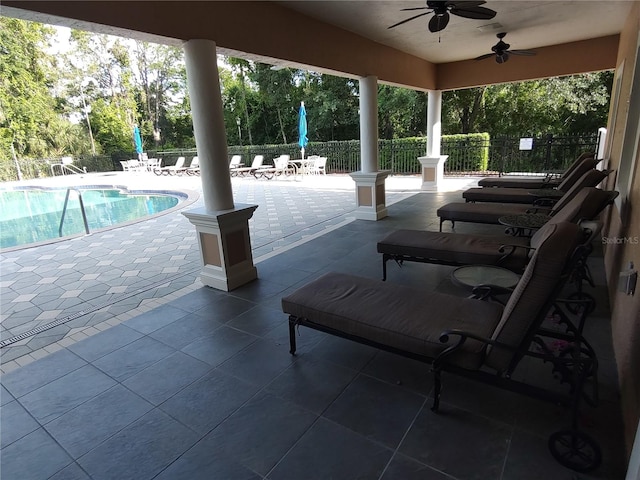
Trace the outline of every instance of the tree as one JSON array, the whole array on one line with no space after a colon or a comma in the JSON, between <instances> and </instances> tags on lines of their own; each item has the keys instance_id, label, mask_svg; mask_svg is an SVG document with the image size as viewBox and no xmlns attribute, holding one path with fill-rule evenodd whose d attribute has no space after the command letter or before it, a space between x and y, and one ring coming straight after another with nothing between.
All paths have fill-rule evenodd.
<instances>
[{"instance_id":1,"label":"tree","mask_svg":"<svg viewBox=\"0 0 640 480\"><path fill-rule=\"evenodd\" d=\"M137 85L136 94L140 116L138 120L143 137L150 139L157 147L163 143L162 130L161 126L169 126L168 113L172 108L180 105L186 93L185 66L181 49L175 47L136 41L135 46L135 64L137 68L136 81Z\"/></svg>"},{"instance_id":2,"label":"tree","mask_svg":"<svg viewBox=\"0 0 640 480\"><path fill-rule=\"evenodd\" d=\"M551 133L559 135L595 132L597 128L606 124L613 74L609 71L579 75L498 85L447 92L443 96L443 132L452 134L457 133L488 132L493 136L505 135L510 136L530 135L535 136Z\"/></svg>"},{"instance_id":3,"label":"tree","mask_svg":"<svg viewBox=\"0 0 640 480\"><path fill-rule=\"evenodd\" d=\"M132 131L134 125L140 121L136 99L135 79L132 72L132 63L128 47L122 39L108 36L72 30L71 36L72 44L75 48L65 57L71 71L82 72L75 80L67 79L72 88L68 93L73 94L73 86L78 82L90 84L92 88L82 93L91 109L89 116L95 138L104 153L110 154L123 151L130 152L134 151Z\"/></svg>"},{"instance_id":4,"label":"tree","mask_svg":"<svg viewBox=\"0 0 640 480\"><path fill-rule=\"evenodd\" d=\"M468 89L451 91L443 93L443 122L444 126L443 131L454 133L460 133L465 134L479 131L480 123L484 115L484 100L487 87L479 87Z\"/></svg>"},{"instance_id":5,"label":"tree","mask_svg":"<svg viewBox=\"0 0 640 480\"><path fill-rule=\"evenodd\" d=\"M52 67L53 57L44 53L54 30L41 24L3 17L0 17L0 153L5 160L11 158L11 145L18 156L45 157L50 156L58 147L57 143L58 137L50 130L60 124L57 114L58 104L51 90L56 81L55 71Z\"/></svg>"},{"instance_id":6,"label":"tree","mask_svg":"<svg viewBox=\"0 0 640 480\"><path fill-rule=\"evenodd\" d=\"M427 97L425 93L398 87L384 85L378 86L378 100L379 134L381 138L389 139L423 135L426 130L426 104Z\"/></svg>"},{"instance_id":7,"label":"tree","mask_svg":"<svg viewBox=\"0 0 640 480\"><path fill-rule=\"evenodd\" d=\"M309 78L304 97L309 123L314 125L313 129L309 129L310 140L322 141L355 139L359 137L359 102L357 81L351 79L314 73Z\"/></svg>"}]
</instances>

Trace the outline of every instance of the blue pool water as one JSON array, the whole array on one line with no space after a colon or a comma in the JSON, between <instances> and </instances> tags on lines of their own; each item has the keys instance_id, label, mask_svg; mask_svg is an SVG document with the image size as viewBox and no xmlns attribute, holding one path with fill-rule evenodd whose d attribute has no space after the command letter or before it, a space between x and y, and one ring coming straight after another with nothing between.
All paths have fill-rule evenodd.
<instances>
[{"instance_id":1,"label":"blue pool water","mask_svg":"<svg viewBox=\"0 0 640 480\"><path fill-rule=\"evenodd\" d=\"M74 191L70 193L61 236L59 231L64 203L67 190L43 190L28 189L20 190L0 191L0 248L7 248L85 233L78 194ZM124 193L118 189L88 189L80 188L90 232L114 225L132 221L164 211L177 205L180 200L176 195L149 193Z\"/></svg>"}]
</instances>

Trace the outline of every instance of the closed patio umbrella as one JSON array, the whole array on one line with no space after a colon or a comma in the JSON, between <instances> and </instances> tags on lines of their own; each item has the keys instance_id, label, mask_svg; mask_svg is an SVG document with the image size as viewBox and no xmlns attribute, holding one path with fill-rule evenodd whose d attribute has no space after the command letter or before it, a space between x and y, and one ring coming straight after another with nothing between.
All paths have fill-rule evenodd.
<instances>
[{"instance_id":1,"label":"closed patio umbrella","mask_svg":"<svg viewBox=\"0 0 640 480\"><path fill-rule=\"evenodd\" d=\"M299 111L299 125L298 123L299 131L299 140L298 142L301 148L302 159L304 159L305 148L308 143L307 132L307 127L306 112L304 102L302 102Z\"/></svg>"},{"instance_id":2,"label":"closed patio umbrella","mask_svg":"<svg viewBox=\"0 0 640 480\"><path fill-rule=\"evenodd\" d=\"M133 134L133 138L136 152L138 154L138 158L140 161L143 151L142 141L138 125L134 126Z\"/></svg>"}]
</instances>

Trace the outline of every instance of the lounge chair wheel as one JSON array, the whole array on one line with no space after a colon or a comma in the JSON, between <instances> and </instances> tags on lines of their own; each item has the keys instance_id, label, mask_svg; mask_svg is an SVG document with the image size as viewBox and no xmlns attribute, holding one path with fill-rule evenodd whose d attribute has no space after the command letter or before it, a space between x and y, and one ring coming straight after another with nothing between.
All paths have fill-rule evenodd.
<instances>
[{"instance_id":1,"label":"lounge chair wheel","mask_svg":"<svg viewBox=\"0 0 640 480\"><path fill-rule=\"evenodd\" d=\"M588 435L578 431L570 430L556 432L549 437L548 446L553 457L560 463L566 467L578 472L588 472L594 470L601 464L602 458L601 450L597 442Z\"/></svg>"},{"instance_id":2,"label":"lounge chair wheel","mask_svg":"<svg viewBox=\"0 0 640 480\"><path fill-rule=\"evenodd\" d=\"M160 176L164 173L163 172L161 169L154 169L153 171L155 175Z\"/></svg>"},{"instance_id":3,"label":"lounge chair wheel","mask_svg":"<svg viewBox=\"0 0 640 480\"><path fill-rule=\"evenodd\" d=\"M578 362L583 371L584 378L588 378L593 376L596 370L595 354L592 351L585 347L581 347L579 351L580 358L592 360L586 363L579 361ZM559 357L565 360L564 361L563 365L572 371L576 364L575 361L570 361L574 356L578 354L575 350L575 346L573 344L569 344L559 352ZM569 381L572 380L568 378L563 381Z\"/></svg>"},{"instance_id":4,"label":"lounge chair wheel","mask_svg":"<svg viewBox=\"0 0 640 480\"><path fill-rule=\"evenodd\" d=\"M593 296L589 294L584 292L577 291L567 296L568 301L567 305L567 309L573 314L582 314L586 305L587 310L586 315L592 314L595 309L595 300ZM588 305L581 303L571 303L570 300L580 300L578 301L590 300Z\"/></svg>"}]
</instances>

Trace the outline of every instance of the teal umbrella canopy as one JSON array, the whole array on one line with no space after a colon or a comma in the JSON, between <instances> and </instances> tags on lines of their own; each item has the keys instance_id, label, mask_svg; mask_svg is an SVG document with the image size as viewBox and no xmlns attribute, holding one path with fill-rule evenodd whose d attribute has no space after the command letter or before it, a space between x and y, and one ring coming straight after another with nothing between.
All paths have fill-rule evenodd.
<instances>
[{"instance_id":1,"label":"teal umbrella canopy","mask_svg":"<svg viewBox=\"0 0 640 480\"><path fill-rule=\"evenodd\" d=\"M143 149L141 136L140 131L138 126L136 125L134 128L133 133L133 137L135 148L137 154L141 154L143 153Z\"/></svg>"},{"instance_id":2,"label":"teal umbrella canopy","mask_svg":"<svg viewBox=\"0 0 640 480\"><path fill-rule=\"evenodd\" d=\"M303 149L307 146L308 142L307 133L308 133L307 129L307 125L306 110L303 101L301 104L299 111L299 125L298 123L299 131L299 138L298 145Z\"/></svg>"}]
</instances>

